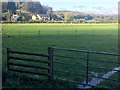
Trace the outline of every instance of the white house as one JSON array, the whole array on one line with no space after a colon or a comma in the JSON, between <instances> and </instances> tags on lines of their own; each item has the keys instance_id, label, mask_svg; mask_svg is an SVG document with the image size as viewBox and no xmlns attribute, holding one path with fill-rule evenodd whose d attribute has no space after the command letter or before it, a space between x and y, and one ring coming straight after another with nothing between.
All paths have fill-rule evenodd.
<instances>
[{"instance_id":1,"label":"white house","mask_svg":"<svg viewBox=\"0 0 120 90\"><path fill-rule=\"evenodd\" d=\"M14 13L12 17L16 22L18 20L19 16L20 15L15 14Z\"/></svg>"},{"instance_id":2,"label":"white house","mask_svg":"<svg viewBox=\"0 0 120 90\"><path fill-rule=\"evenodd\" d=\"M43 20L44 21L49 20L49 19L48 15L44 14L35 14L37 15L32 15L32 20L36 21Z\"/></svg>"}]
</instances>

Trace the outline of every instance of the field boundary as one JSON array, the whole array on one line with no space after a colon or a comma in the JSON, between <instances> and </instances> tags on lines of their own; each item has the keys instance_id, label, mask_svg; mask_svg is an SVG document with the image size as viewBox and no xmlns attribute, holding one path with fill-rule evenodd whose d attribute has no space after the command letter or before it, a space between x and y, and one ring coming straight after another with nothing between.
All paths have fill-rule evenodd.
<instances>
[{"instance_id":1,"label":"field boundary","mask_svg":"<svg viewBox=\"0 0 120 90\"><path fill-rule=\"evenodd\" d=\"M93 75L92 78L97 78L96 81L97 79L96 83L99 84L101 79L101 81L105 80L117 82L120 82L120 81L116 79L112 79L108 77L113 74L115 74L112 72L119 72L120 70L118 69L113 69L104 67L92 66L90 65L90 61L94 61L98 62L109 63L115 64L116 66L120 66L120 63L118 62L109 61L103 60L98 60L90 59L90 54L93 53L91 54L102 55L108 56L119 57L120 55L118 54L111 53L105 52L99 52L86 50L82 50L70 49L64 48L52 47L48 47L48 52L47 54L35 53L24 52L11 50L12 49L7 49L7 68L9 71L13 71L23 73L27 73L31 74L40 75L46 76L52 79L55 79L56 76L55 72L66 73L69 75L79 75L79 77L85 77L85 79L84 83L76 81L73 81L71 82L78 83L79 86L80 84L84 86L85 87L89 86L92 87L93 85L93 87L96 85L91 84L89 78L90 73L89 68L91 68L103 70L109 72L107 73L102 75L102 77L97 75L97 73L96 72L92 72ZM68 66L70 65L70 68L75 66L83 67L86 68L85 74L79 74L79 72L77 73L68 71L60 70L54 67L54 66L56 63L61 65ZM83 53L87 56L84 58L77 58L73 56L69 56L57 54L55 53L56 49L57 51L61 51L66 52L64 51L72 52ZM35 68L49 71L47 73L41 72L32 72L21 70L12 69L11 65L12 66L19 66ZM82 59L86 61L86 64L82 65L83 64L78 64L67 62L61 61L57 61L56 62L55 57L60 57L70 59L74 59L72 60L78 59ZM46 67L37 66L29 65L15 63L14 64L15 60L19 60L26 61L31 62L29 61L44 63L48 64L48 66ZM25 58L17 57L10 54L20 54L25 55L38 56L47 57L47 58L46 62L45 60L37 60ZM10 62L11 59L14 59L14 62ZM107 74L109 73L110 75ZM66 80L69 81L71 80Z\"/></svg>"},{"instance_id":2,"label":"field boundary","mask_svg":"<svg viewBox=\"0 0 120 90\"><path fill-rule=\"evenodd\" d=\"M52 78L52 67L51 64L52 66L51 61L52 57L51 56L49 52L50 52L50 49L48 49L48 54L36 53L29 52L17 51L7 48L7 69L8 71L12 71L21 73L25 73L29 74L38 75L47 76L48 78ZM21 57L15 56L14 57L15 54L20 55L28 55L32 56L45 57L48 59L46 60L41 60L37 59L39 60L34 59ZM38 70L39 69L46 70L46 72L38 72L30 71L22 69L15 69L18 67L23 67L27 69L28 68L33 68ZM29 62L36 62L41 64L42 63L47 64L47 67L35 65L30 65ZM17 63L16 61L23 61L23 63ZM25 61L28 63L24 63Z\"/></svg>"},{"instance_id":3,"label":"field boundary","mask_svg":"<svg viewBox=\"0 0 120 90\"><path fill-rule=\"evenodd\" d=\"M86 62L86 64L76 64L72 62L70 64L70 62L68 63L67 61L67 63L63 61L58 61L54 60L54 64L56 63L62 65L70 65L70 68L72 68L76 66L81 67L87 68L84 70L86 70L84 74L75 73L73 70L73 72L61 70L56 70L55 68L54 72L56 72L67 73L68 76L68 73L72 75L73 76L78 75L80 77L85 77L85 81L81 82L75 81L71 81L74 82L79 83L76 85L81 86L79 85L83 86L78 88L84 88L88 87L92 88L90 87L95 87L98 83L99 84L102 82L98 82L101 80L113 82L118 82L116 83L120 82L117 77L117 80L115 77L115 79L107 77L109 76L110 75L111 77L111 73L115 72L119 72L120 71L118 68L117 70L116 67L120 66L120 64L117 60L117 62L113 61L105 60L100 59L102 60L93 59L89 58L92 57L89 55L93 54L98 55L103 55L107 56L116 57L116 58L120 57L120 55L118 54L111 53L105 52L99 52L95 51L83 50L72 49L64 48L53 47L53 50L55 51L59 51L57 52L61 51L66 52L64 51L71 52L76 53L74 52L80 53L84 53L86 57L84 58L80 58L70 55L72 56L62 55L56 54L54 53L54 59L55 57L66 58L76 60L82 60L80 61L85 60ZM112 64L116 66L115 68L115 69L106 67L92 66L91 67L90 61L100 62L105 63ZM92 72L88 71L91 69L90 68L92 69L103 70L107 72L101 75L103 76L98 75L98 73L96 72ZM92 84L89 82L93 80L92 79L96 79L96 81ZM91 73L92 75L92 76L91 80L89 80ZM95 85L93 84L97 84ZM108 74L109 72L109 75Z\"/></svg>"}]
</instances>

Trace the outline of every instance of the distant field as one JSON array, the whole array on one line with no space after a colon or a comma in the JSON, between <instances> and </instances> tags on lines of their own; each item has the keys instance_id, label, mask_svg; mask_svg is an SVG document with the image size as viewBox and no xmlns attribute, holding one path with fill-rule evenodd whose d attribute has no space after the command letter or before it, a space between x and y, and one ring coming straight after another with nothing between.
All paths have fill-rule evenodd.
<instances>
[{"instance_id":1,"label":"distant field","mask_svg":"<svg viewBox=\"0 0 120 90\"><path fill-rule=\"evenodd\" d=\"M118 25L116 24L9 24L5 25L1 25L3 26L3 68L7 67L6 66L6 48L12 48L12 49L25 51L32 52L47 52L47 50L48 46L52 46L65 48L69 48L81 50L91 50L101 52L105 52L118 53ZM103 65L106 66L107 64ZM99 55L98 58L100 58ZM75 62L78 63L78 62L79 61ZM108 59L110 58L109 56ZM97 64L96 62L95 65ZM62 66L57 66L60 67ZM103 56L102 58L104 58ZM109 64L108 66L110 66ZM65 68L67 68L66 66Z\"/></svg>"},{"instance_id":2,"label":"distant field","mask_svg":"<svg viewBox=\"0 0 120 90\"><path fill-rule=\"evenodd\" d=\"M92 50L110 52L117 53L118 49L118 28L117 24L97 24L99 25L91 24L80 24L82 25L76 24L9 24L7 25L3 25L3 48L11 48L16 49L14 48L21 49L25 49L29 51L30 49L36 51L47 50L45 49L49 46L55 45L57 47L73 48L78 49Z\"/></svg>"}]
</instances>

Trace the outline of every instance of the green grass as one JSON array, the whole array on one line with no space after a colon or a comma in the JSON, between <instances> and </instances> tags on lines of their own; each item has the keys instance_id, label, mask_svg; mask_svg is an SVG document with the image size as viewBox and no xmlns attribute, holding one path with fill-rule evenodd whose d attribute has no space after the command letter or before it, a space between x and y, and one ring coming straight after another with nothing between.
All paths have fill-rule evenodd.
<instances>
[{"instance_id":1,"label":"green grass","mask_svg":"<svg viewBox=\"0 0 120 90\"><path fill-rule=\"evenodd\" d=\"M82 50L91 50L101 52L99 51L106 52L117 53L118 51L118 25L116 24L10 24L6 25L3 25L3 70L5 70L6 66L6 48L11 48L17 50L32 52L38 52L47 53L47 50L48 46L52 46L66 48ZM69 68L72 66L68 66L55 64L55 68L62 70L64 70L78 72L80 71L80 73L85 74L85 68L83 67L79 67ZM96 55L92 54L90 58L101 59L99 60L104 59L117 62L117 58L109 57L111 56ZM86 61L80 60L82 61L77 60L58 58L56 56L56 60L58 61L71 62L79 64L86 64ZM112 69L112 68L116 66L116 65L105 63L103 63L99 62L99 65L98 64L98 62L95 62L91 61L90 64L94 66L99 66L107 67ZM77 57L82 56L80 57L85 57L85 55L81 54L77 54L65 52L56 51L56 53L70 56L72 55ZM64 79L69 79L81 81L84 79L80 77L66 77L69 75L62 75L59 73L55 75L59 75ZM90 68L90 71L95 71L100 73L105 73L106 71L95 69ZM81 70L82 68L82 72Z\"/></svg>"}]
</instances>

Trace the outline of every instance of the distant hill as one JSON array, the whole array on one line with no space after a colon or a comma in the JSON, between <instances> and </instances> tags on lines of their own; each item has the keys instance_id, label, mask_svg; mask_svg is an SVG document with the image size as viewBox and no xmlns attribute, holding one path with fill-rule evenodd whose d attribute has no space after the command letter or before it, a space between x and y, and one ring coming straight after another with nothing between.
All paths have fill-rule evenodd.
<instances>
[{"instance_id":1,"label":"distant hill","mask_svg":"<svg viewBox=\"0 0 120 90\"><path fill-rule=\"evenodd\" d=\"M96 13L98 14L94 13L82 12L75 11L65 10L58 10L53 12L55 13L53 14L59 14L57 15L68 13L75 16L78 15L85 15L98 16L113 16L117 17L117 14L108 14L110 15L106 14L108 15L104 14L102 14Z\"/></svg>"},{"instance_id":2,"label":"distant hill","mask_svg":"<svg viewBox=\"0 0 120 90\"><path fill-rule=\"evenodd\" d=\"M41 6L40 2L24 2L22 3L17 3L17 8L20 10L28 11L34 13L45 14L46 12L42 5Z\"/></svg>"},{"instance_id":3,"label":"distant hill","mask_svg":"<svg viewBox=\"0 0 120 90\"><path fill-rule=\"evenodd\" d=\"M20 10L33 13L45 14L49 11L53 9L52 8L47 6L42 6L40 2L15 2L15 3L17 10ZM5 12L9 9L7 7L8 3L9 2L2 2L2 12Z\"/></svg>"},{"instance_id":4,"label":"distant hill","mask_svg":"<svg viewBox=\"0 0 120 90\"><path fill-rule=\"evenodd\" d=\"M61 10L59 11L54 11L54 14L59 14L57 15L62 14L68 13L72 15L80 15L84 13L72 11L66 10Z\"/></svg>"},{"instance_id":5,"label":"distant hill","mask_svg":"<svg viewBox=\"0 0 120 90\"><path fill-rule=\"evenodd\" d=\"M2 12L6 12L7 10L7 4L9 3L5 2L2 2Z\"/></svg>"},{"instance_id":6,"label":"distant hill","mask_svg":"<svg viewBox=\"0 0 120 90\"><path fill-rule=\"evenodd\" d=\"M94 13L82 12L73 11L67 10L57 10L59 11L54 11L54 14L59 15L63 15L68 14L74 16L74 19L86 19L90 20L94 18L95 20L99 20L99 21L103 19L104 21L105 19L108 20L108 19L111 20L116 20L117 22L118 16L117 14L108 14L110 15L106 14L108 15L104 14L102 14L96 13L98 14Z\"/></svg>"}]
</instances>

